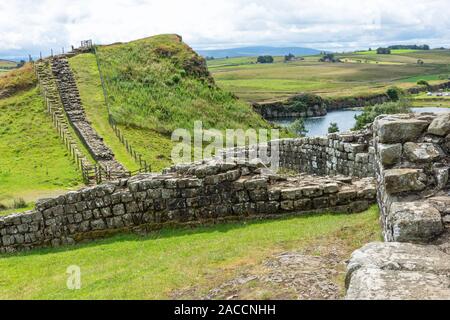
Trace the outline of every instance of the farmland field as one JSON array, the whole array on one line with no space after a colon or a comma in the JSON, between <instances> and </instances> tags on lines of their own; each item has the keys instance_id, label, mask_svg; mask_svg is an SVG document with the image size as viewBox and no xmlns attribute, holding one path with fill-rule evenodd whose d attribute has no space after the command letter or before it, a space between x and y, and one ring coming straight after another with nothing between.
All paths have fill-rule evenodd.
<instances>
[{"instance_id":1,"label":"farmland field","mask_svg":"<svg viewBox=\"0 0 450 320\"><path fill-rule=\"evenodd\" d=\"M208 61L208 66L219 86L248 101L266 101L282 99L300 92L309 92L325 96L357 96L385 92L388 87L394 85L404 88L409 88L415 86L418 80L426 80L431 84L439 83L448 79L450 75L450 50L393 50L393 54L387 55L380 55L373 51L349 53L335 55L344 63L333 63L319 62L319 56L307 56L304 60L285 63L282 57L276 57L274 64L255 64L256 57L217 59ZM423 61L423 65L417 63L419 59Z\"/></svg>"}]
</instances>

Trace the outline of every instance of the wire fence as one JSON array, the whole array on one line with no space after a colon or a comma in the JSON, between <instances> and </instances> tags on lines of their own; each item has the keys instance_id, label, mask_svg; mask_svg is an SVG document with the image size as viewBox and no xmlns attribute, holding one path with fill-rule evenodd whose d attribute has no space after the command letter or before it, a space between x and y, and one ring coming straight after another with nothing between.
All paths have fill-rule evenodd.
<instances>
[{"instance_id":1,"label":"wire fence","mask_svg":"<svg viewBox=\"0 0 450 320\"><path fill-rule=\"evenodd\" d=\"M37 80L39 89L43 97L45 104L47 113L51 116L53 125L54 125L61 140L69 153L71 158L77 166L77 168L81 170L83 179L86 184L90 184L94 181L98 181L98 171L97 165L92 165L78 149L76 141L68 128L69 125L63 114L61 109L57 105L53 103L49 97L49 94L47 90L42 84L42 80L39 74L36 63L33 64Z\"/></svg>"},{"instance_id":2,"label":"wire fence","mask_svg":"<svg viewBox=\"0 0 450 320\"><path fill-rule=\"evenodd\" d=\"M103 94L108 113L108 121L116 136L119 140L125 147L129 154L139 166L141 171L147 172L151 172L151 165L147 163L147 161L143 159L143 155L136 151L136 150L129 142L124 136L117 123L114 119L110 111L110 103L107 92L106 85L97 51L96 45L92 45L92 49L95 56L101 82Z\"/></svg>"}]
</instances>

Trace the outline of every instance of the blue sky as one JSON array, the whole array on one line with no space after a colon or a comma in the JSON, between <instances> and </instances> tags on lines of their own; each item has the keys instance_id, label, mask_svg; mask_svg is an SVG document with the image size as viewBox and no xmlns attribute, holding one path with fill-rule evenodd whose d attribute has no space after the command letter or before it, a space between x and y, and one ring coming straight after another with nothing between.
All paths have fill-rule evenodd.
<instances>
[{"instance_id":1,"label":"blue sky","mask_svg":"<svg viewBox=\"0 0 450 320\"><path fill-rule=\"evenodd\" d=\"M29 53L49 52L51 48L59 52L63 46L67 48L72 44L77 45L81 40L90 39L102 44L131 40L162 33L177 33L183 36L184 40L196 49L224 48L254 45L300 46L339 51L359 49L397 43L425 44L450 47L450 20L448 16L450 9L450 0L413 1L399 0L256 0L191 0L187 1L177 0L95 0L10 0L0 2L0 57Z\"/></svg>"}]
</instances>

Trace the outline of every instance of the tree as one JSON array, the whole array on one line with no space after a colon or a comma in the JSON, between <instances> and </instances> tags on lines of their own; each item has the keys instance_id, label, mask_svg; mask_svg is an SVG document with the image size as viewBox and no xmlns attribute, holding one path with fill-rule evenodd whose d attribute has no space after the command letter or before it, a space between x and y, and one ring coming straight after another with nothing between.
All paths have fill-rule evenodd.
<instances>
[{"instance_id":1,"label":"tree","mask_svg":"<svg viewBox=\"0 0 450 320\"><path fill-rule=\"evenodd\" d=\"M422 65L424 64L424 61L420 59L418 59L417 62L417 64Z\"/></svg>"},{"instance_id":2,"label":"tree","mask_svg":"<svg viewBox=\"0 0 450 320\"><path fill-rule=\"evenodd\" d=\"M293 133L299 135L300 137L304 137L308 131L305 126L303 118L299 118L293 122L289 127L288 130Z\"/></svg>"},{"instance_id":3,"label":"tree","mask_svg":"<svg viewBox=\"0 0 450 320\"><path fill-rule=\"evenodd\" d=\"M423 80L420 80L416 83L419 85L429 87L429 83L427 81L422 79Z\"/></svg>"},{"instance_id":4,"label":"tree","mask_svg":"<svg viewBox=\"0 0 450 320\"><path fill-rule=\"evenodd\" d=\"M338 126L337 123L333 122L331 122L329 127L328 129L328 133L335 133L340 131Z\"/></svg>"},{"instance_id":5,"label":"tree","mask_svg":"<svg viewBox=\"0 0 450 320\"><path fill-rule=\"evenodd\" d=\"M288 55L284 56L284 61L286 62L293 61L295 59L295 55L294 55L290 53Z\"/></svg>"},{"instance_id":6,"label":"tree","mask_svg":"<svg viewBox=\"0 0 450 320\"><path fill-rule=\"evenodd\" d=\"M377 49L377 54L391 54L391 49L389 48L381 48L381 47Z\"/></svg>"},{"instance_id":7,"label":"tree","mask_svg":"<svg viewBox=\"0 0 450 320\"><path fill-rule=\"evenodd\" d=\"M257 62L260 63L272 63L274 62L274 58L271 56L267 55L265 56L260 56L257 58Z\"/></svg>"},{"instance_id":8,"label":"tree","mask_svg":"<svg viewBox=\"0 0 450 320\"><path fill-rule=\"evenodd\" d=\"M394 87L389 88L386 93L390 99L390 100L394 101L398 101L400 98L404 93L405 92L401 89L397 87L393 86Z\"/></svg>"},{"instance_id":9,"label":"tree","mask_svg":"<svg viewBox=\"0 0 450 320\"><path fill-rule=\"evenodd\" d=\"M337 60L336 61L335 57L333 53L325 53L322 58L319 59L319 62L336 62Z\"/></svg>"}]
</instances>

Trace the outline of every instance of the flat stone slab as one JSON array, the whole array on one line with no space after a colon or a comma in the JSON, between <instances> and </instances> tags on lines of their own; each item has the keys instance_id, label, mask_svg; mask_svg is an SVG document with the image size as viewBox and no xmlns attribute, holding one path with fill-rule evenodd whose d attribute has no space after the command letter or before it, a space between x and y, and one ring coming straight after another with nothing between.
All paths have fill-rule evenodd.
<instances>
[{"instance_id":1,"label":"flat stone slab","mask_svg":"<svg viewBox=\"0 0 450 320\"><path fill-rule=\"evenodd\" d=\"M433 299L450 300L450 256L442 251L437 246L427 245L418 245L394 242L388 243L374 242L367 245L353 253L347 268L347 277L346 281L347 289L346 299L353 300L384 300Z\"/></svg>"}]
</instances>

